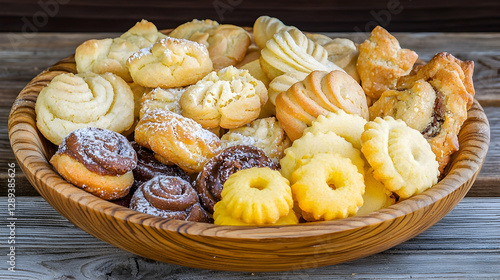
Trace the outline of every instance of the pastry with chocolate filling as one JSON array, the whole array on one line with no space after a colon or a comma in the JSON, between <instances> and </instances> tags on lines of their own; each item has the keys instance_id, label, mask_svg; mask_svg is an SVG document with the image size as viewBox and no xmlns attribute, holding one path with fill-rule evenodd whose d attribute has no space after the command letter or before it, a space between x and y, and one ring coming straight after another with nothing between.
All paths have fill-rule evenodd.
<instances>
[{"instance_id":1,"label":"pastry with chocolate filling","mask_svg":"<svg viewBox=\"0 0 500 280\"><path fill-rule=\"evenodd\" d=\"M225 149L213 158L206 162L202 171L197 177L196 186L200 199L200 201L203 206L209 213L213 213L215 203L221 200L221 194L225 181L234 173L240 170L255 167L267 167L276 170L280 167L269 158L266 155L263 150L254 146L246 145L236 145Z\"/></svg>"},{"instance_id":2,"label":"pastry with chocolate filling","mask_svg":"<svg viewBox=\"0 0 500 280\"><path fill-rule=\"evenodd\" d=\"M472 104L474 96L474 90L472 82L473 62L460 60L447 53L438 53L425 65L416 67L411 74L400 78L397 84L397 89L385 91L381 96L369 109L371 121L377 117L391 116L397 119L402 119L411 127L420 131L431 145L433 151L439 163L439 169L442 174L452 154L459 149L458 133L467 116L467 111Z\"/></svg>"},{"instance_id":3,"label":"pastry with chocolate filling","mask_svg":"<svg viewBox=\"0 0 500 280\"><path fill-rule=\"evenodd\" d=\"M148 214L165 218L180 220L202 222L210 222L210 217L201 206L196 192L189 182L179 177L163 175L159 175L143 183L134 194L130 203L130 208L137 211Z\"/></svg>"},{"instance_id":4,"label":"pastry with chocolate filling","mask_svg":"<svg viewBox=\"0 0 500 280\"><path fill-rule=\"evenodd\" d=\"M55 155L51 158L50 162L64 179L90 193L107 200L113 200L121 198L127 195L134 180L132 170L136 167L137 161L137 156L135 151L125 137L118 133L108 130L92 127L75 130L70 133L63 141Z\"/></svg>"},{"instance_id":5,"label":"pastry with chocolate filling","mask_svg":"<svg viewBox=\"0 0 500 280\"><path fill-rule=\"evenodd\" d=\"M134 178L134 186L137 187L143 183L159 175L163 175L180 177L186 181L190 181L190 177L179 167L175 165L167 165L162 163L156 159L153 152L141 146L134 141L131 144L137 154L137 167L133 170Z\"/></svg>"}]
</instances>

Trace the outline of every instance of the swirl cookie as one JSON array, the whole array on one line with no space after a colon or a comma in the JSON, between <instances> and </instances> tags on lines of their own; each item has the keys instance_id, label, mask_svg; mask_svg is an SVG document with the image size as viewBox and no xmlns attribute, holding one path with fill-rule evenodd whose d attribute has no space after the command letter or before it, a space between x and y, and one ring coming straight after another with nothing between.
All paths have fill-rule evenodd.
<instances>
[{"instance_id":1,"label":"swirl cookie","mask_svg":"<svg viewBox=\"0 0 500 280\"><path fill-rule=\"evenodd\" d=\"M57 145L61 144L62 140L73 130L86 127L99 127L121 133L129 129L134 124L134 97L130 88L124 80L112 73L98 74L88 72L81 74L64 73L54 77L48 85L42 89L37 99L35 108L36 114L36 123L39 130L48 140Z\"/></svg>"},{"instance_id":2,"label":"swirl cookie","mask_svg":"<svg viewBox=\"0 0 500 280\"><path fill-rule=\"evenodd\" d=\"M373 99L378 99L383 91L396 88L396 85L399 78L410 73L414 64L419 56L415 52L408 49L402 49L399 44L396 38L383 28L378 26L373 29L369 38L359 45L359 54L357 62L357 70L360 76L362 86L366 94Z\"/></svg>"},{"instance_id":3,"label":"swirl cookie","mask_svg":"<svg viewBox=\"0 0 500 280\"><path fill-rule=\"evenodd\" d=\"M245 126L233 129L230 130L221 137L222 146L227 147L237 145L252 145L262 149L273 161L278 162L284 155L284 150L290 146L291 146L291 142L283 130L280 126L278 121L273 116L268 118L258 119Z\"/></svg>"},{"instance_id":4,"label":"swirl cookie","mask_svg":"<svg viewBox=\"0 0 500 280\"><path fill-rule=\"evenodd\" d=\"M85 42L78 46L75 52L75 60L78 73L82 73L90 71L95 73L102 74L109 72L116 74L128 82L132 82L132 78L127 68L126 61L132 54L140 49L147 47L161 39L167 37L158 31L154 24L145 20L142 20L118 38L112 38L98 40L94 39Z\"/></svg>"},{"instance_id":5,"label":"swirl cookie","mask_svg":"<svg viewBox=\"0 0 500 280\"><path fill-rule=\"evenodd\" d=\"M103 199L110 200L121 198L127 195L134 181L132 170L136 167L137 161L137 156L135 151L125 137L113 131L92 127L88 127L75 130L68 135L61 144L55 154L50 160L50 162L61 176L71 183Z\"/></svg>"},{"instance_id":6,"label":"swirl cookie","mask_svg":"<svg viewBox=\"0 0 500 280\"><path fill-rule=\"evenodd\" d=\"M233 66L242 61L251 42L250 35L248 32L241 27L229 24L220 24L212 20L198 20L194 20L183 24L179 26L170 33L169 36L176 38L186 39L197 42L206 46L213 64L214 69L218 70L229 66Z\"/></svg>"},{"instance_id":7,"label":"swirl cookie","mask_svg":"<svg viewBox=\"0 0 500 280\"><path fill-rule=\"evenodd\" d=\"M301 136L305 128L311 125L314 120L320 115L326 115L330 112L335 112L339 110L343 110L350 114L356 114L368 120L368 109L366 97L360 85L346 73L342 71L335 71L329 72L319 71L315 71L310 74L301 82L294 84L291 88L277 96L276 101L276 116L285 131L292 141Z\"/></svg>"},{"instance_id":8,"label":"swirl cookie","mask_svg":"<svg viewBox=\"0 0 500 280\"><path fill-rule=\"evenodd\" d=\"M205 46L189 40L167 37L148 47L140 50L136 52L128 58L127 65L134 82L146 87L156 87L169 88L186 86L195 83L202 78L212 70L212 62Z\"/></svg>"},{"instance_id":9,"label":"swirl cookie","mask_svg":"<svg viewBox=\"0 0 500 280\"><path fill-rule=\"evenodd\" d=\"M196 186L202 205L209 213L213 213L215 203L221 200L221 194L224 184L230 175L240 170L255 167L268 167L274 169L278 169L278 165L268 158L261 149L253 146L243 145L235 145L227 148L206 162L202 170L199 174L196 180Z\"/></svg>"},{"instance_id":10,"label":"swirl cookie","mask_svg":"<svg viewBox=\"0 0 500 280\"><path fill-rule=\"evenodd\" d=\"M365 129L361 137L362 145L361 151L370 165L374 169L373 174L374 178L383 183L386 188L391 191L396 193L401 199L405 199L422 192L438 182L439 170L439 165L429 143L425 139L420 132L407 126L405 122L401 120L396 120L391 117L385 117L384 119L378 118L366 124Z\"/></svg>"},{"instance_id":11,"label":"swirl cookie","mask_svg":"<svg viewBox=\"0 0 500 280\"><path fill-rule=\"evenodd\" d=\"M163 175L159 175L147 181L140 186L134 194L130 202L130 208L143 213L170 219L190 221L201 222L209 222L210 218L199 203L197 194L189 182L179 177Z\"/></svg>"},{"instance_id":12,"label":"swirl cookie","mask_svg":"<svg viewBox=\"0 0 500 280\"><path fill-rule=\"evenodd\" d=\"M258 117L262 106L267 102L267 90L263 83L253 77L245 70L240 70L232 66L230 66L221 70L212 72L194 85L189 87L183 95L180 100L183 116L190 118L201 124L205 128L213 128L220 127L229 129L239 127L251 122Z\"/></svg>"},{"instance_id":13,"label":"swirl cookie","mask_svg":"<svg viewBox=\"0 0 500 280\"><path fill-rule=\"evenodd\" d=\"M192 120L172 112L161 110L154 110L146 113L140 120L135 129L135 141L140 145L151 150L155 153L155 157L164 164L176 164L185 171L189 173L200 172L205 162L217 154L220 148L220 140L216 135L209 131L202 128L199 124Z\"/></svg>"},{"instance_id":14,"label":"swirl cookie","mask_svg":"<svg viewBox=\"0 0 500 280\"><path fill-rule=\"evenodd\" d=\"M294 29L299 30L295 27L286 25L278 19L273 17L267 16L260 16L254 23L253 27L253 31L254 39L256 44L260 49L264 49L268 40L272 39L275 34L280 32Z\"/></svg>"},{"instance_id":15,"label":"swirl cookie","mask_svg":"<svg viewBox=\"0 0 500 280\"><path fill-rule=\"evenodd\" d=\"M239 171L230 176L225 183L221 194L222 198L215 206L214 215L214 223L220 225L274 225L297 224L298 220L293 209L293 202L292 193L287 180L281 176L279 172L265 167L261 168L252 168Z\"/></svg>"}]
</instances>

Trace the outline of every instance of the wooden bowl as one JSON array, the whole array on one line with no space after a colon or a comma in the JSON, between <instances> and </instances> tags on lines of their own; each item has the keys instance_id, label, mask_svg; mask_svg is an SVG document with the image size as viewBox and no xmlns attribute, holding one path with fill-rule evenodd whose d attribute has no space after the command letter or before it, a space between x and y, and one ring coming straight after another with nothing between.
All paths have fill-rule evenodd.
<instances>
[{"instance_id":1,"label":"wooden bowl","mask_svg":"<svg viewBox=\"0 0 500 280\"><path fill-rule=\"evenodd\" d=\"M241 271L278 271L311 268L340 263L368 256L390 248L423 232L442 218L461 200L471 187L485 158L489 143L489 124L481 106L475 101L459 135L460 149L453 157L446 170L446 176L436 185L423 193L384 209L365 215L334 221L309 223L289 226L245 227L219 226L211 224L169 220L140 213L98 198L66 182L52 167L48 161L57 148L41 135L35 125L35 103L40 90L59 74L67 72L76 72L74 58L70 56L35 77L21 92L14 103L9 117L8 130L13 151L24 173L35 188L49 203L71 222L99 239L131 252L154 260L192 267L207 269Z\"/></svg>"}]
</instances>

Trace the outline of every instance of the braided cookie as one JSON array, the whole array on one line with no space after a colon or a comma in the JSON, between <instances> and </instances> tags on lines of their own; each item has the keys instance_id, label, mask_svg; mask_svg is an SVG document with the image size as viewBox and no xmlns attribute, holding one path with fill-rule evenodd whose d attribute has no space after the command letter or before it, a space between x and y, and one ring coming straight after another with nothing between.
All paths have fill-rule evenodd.
<instances>
[{"instance_id":1,"label":"braided cookie","mask_svg":"<svg viewBox=\"0 0 500 280\"><path fill-rule=\"evenodd\" d=\"M293 202L292 193L288 181L281 176L279 172L266 167L258 168L253 168L241 170L231 175L225 183L221 194L222 198L215 206L214 217L214 223L220 225L275 225L298 224L298 219L293 210Z\"/></svg>"},{"instance_id":2,"label":"braided cookie","mask_svg":"<svg viewBox=\"0 0 500 280\"><path fill-rule=\"evenodd\" d=\"M429 144L425 139L420 132L407 126L405 122L401 120L395 120L391 117L377 118L373 121L369 122L365 125L365 130L361 136L362 146L361 150L369 163L374 169L373 174L374 178L382 182L387 189L398 194L400 198L405 199L422 192L438 182L439 170L439 165L433 152Z\"/></svg>"},{"instance_id":3,"label":"braided cookie","mask_svg":"<svg viewBox=\"0 0 500 280\"><path fill-rule=\"evenodd\" d=\"M340 136L352 144L354 148L359 149L361 148L361 142L360 138L364 130L364 126L367 122L365 119L357 115L344 113L346 112L342 110L338 110L337 112L333 112L329 113L325 116L321 115L314 121L313 120L312 125L304 130L304 134L308 132L314 133L326 133L331 131Z\"/></svg>"},{"instance_id":4,"label":"braided cookie","mask_svg":"<svg viewBox=\"0 0 500 280\"><path fill-rule=\"evenodd\" d=\"M368 109L366 97L360 85L346 73L342 71L334 71L330 72L320 71L315 71L310 74L301 82L295 84L285 92L279 94L276 100L276 116L289 137L294 140L300 137L305 129L320 115L326 115L330 112L335 112L341 109L350 114L357 114L368 120Z\"/></svg>"},{"instance_id":5,"label":"braided cookie","mask_svg":"<svg viewBox=\"0 0 500 280\"><path fill-rule=\"evenodd\" d=\"M359 45L359 54L357 62L357 70L360 76L362 86L366 94L371 98L378 99L384 90L394 89L399 78L405 75L409 74L418 56L414 51L407 49L401 49L399 43L395 37L394 37L382 27L378 26L373 29L369 38Z\"/></svg>"},{"instance_id":6,"label":"braided cookie","mask_svg":"<svg viewBox=\"0 0 500 280\"><path fill-rule=\"evenodd\" d=\"M363 195L365 191L364 179L362 174L358 172L358 168L347 158L335 153L318 153L312 157L304 160L302 166L293 172L292 177L293 184L291 185L293 195L301 209L303 218L307 221L325 221L344 218L354 215L363 203Z\"/></svg>"},{"instance_id":7,"label":"braided cookie","mask_svg":"<svg viewBox=\"0 0 500 280\"><path fill-rule=\"evenodd\" d=\"M210 218L201 206L196 192L189 182L180 177L163 175L159 175L142 184L133 195L130 204L131 209L144 213L165 218L179 220L202 222L209 222Z\"/></svg>"},{"instance_id":8,"label":"braided cookie","mask_svg":"<svg viewBox=\"0 0 500 280\"><path fill-rule=\"evenodd\" d=\"M194 85L190 86L182 96L180 100L183 115L194 120L199 123L205 128L213 128L220 127L229 129L239 127L251 122L258 117L262 106L267 102L267 90L263 83L253 77L245 70L240 70L232 66L230 66L221 70L212 72Z\"/></svg>"},{"instance_id":9,"label":"braided cookie","mask_svg":"<svg viewBox=\"0 0 500 280\"><path fill-rule=\"evenodd\" d=\"M154 24L145 20L142 20L118 38L112 38L98 40L94 39L85 42L78 46L75 52L75 60L78 73L83 73L89 71L100 74L110 72L119 76L128 82L133 82L126 64L127 59L135 52L142 48L147 47L161 39L167 37L158 31Z\"/></svg>"},{"instance_id":10,"label":"braided cookie","mask_svg":"<svg viewBox=\"0 0 500 280\"><path fill-rule=\"evenodd\" d=\"M364 174L364 168L365 162L361 155L361 152L350 143L343 138L330 131L326 133L306 133L300 138L293 142L292 146L285 150L285 156L280 161L282 175L293 183L292 174L300 165L300 160L312 157L316 154L321 153L337 153L346 158L349 158L354 165L357 166L359 173Z\"/></svg>"},{"instance_id":11,"label":"braided cookie","mask_svg":"<svg viewBox=\"0 0 500 280\"><path fill-rule=\"evenodd\" d=\"M195 83L202 78L212 70L212 62L205 46L189 40L167 37L148 47L138 51L128 58L127 65L134 82L146 87L158 87L167 88L187 86Z\"/></svg>"},{"instance_id":12,"label":"braided cookie","mask_svg":"<svg viewBox=\"0 0 500 280\"><path fill-rule=\"evenodd\" d=\"M176 38L186 39L197 42L206 46L213 64L214 69L221 69L231 65L233 66L242 61L251 43L250 34L241 27L229 24L224 24L220 25L216 21L210 20L198 20L194 20L183 24L179 26L170 33L169 36Z\"/></svg>"},{"instance_id":13,"label":"braided cookie","mask_svg":"<svg viewBox=\"0 0 500 280\"><path fill-rule=\"evenodd\" d=\"M220 149L220 140L216 135L209 131L202 128L199 124L192 120L172 112L157 109L146 113L141 119L137 125L135 131L135 140L138 144L151 150L155 153L155 157L164 164L176 164L185 171L189 173L200 172L205 162L217 154Z\"/></svg>"},{"instance_id":14,"label":"braided cookie","mask_svg":"<svg viewBox=\"0 0 500 280\"><path fill-rule=\"evenodd\" d=\"M103 199L110 200L121 198L127 195L134 181L132 170L136 167L137 161L137 156L135 151L131 145L125 137L113 131L92 127L87 127L72 131L59 146L58 150L50 160L51 163L61 176L73 184Z\"/></svg>"},{"instance_id":15,"label":"braided cookie","mask_svg":"<svg viewBox=\"0 0 500 280\"><path fill-rule=\"evenodd\" d=\"M88 72L81 74L73 74L69 73L61 74L53 78L51 82L41 90L35 106L37 127L48 140L57 145L61 144L62 140L73 130L86 127L99 127L121 133L127 130L134 124L134 96L128 84L121 78L111 73L99 74Z\"/></svg>"},{"instance_id":16,"label":"braided cookie","mask_svg":"<svg viewBox=\"0 0 500 280\"><path fill-rule=\"evenodd\" d=\"M278 121L273 117L268 117L270 118L258 119L242 127L229 130L228 132L221 137L222 146L225 147L237 145L252 145L261 148L273 161L278 162L284 155L284 150L290 146L291 146L291 142L283 130L280 126Z\"/></svg>"}]
</instances>

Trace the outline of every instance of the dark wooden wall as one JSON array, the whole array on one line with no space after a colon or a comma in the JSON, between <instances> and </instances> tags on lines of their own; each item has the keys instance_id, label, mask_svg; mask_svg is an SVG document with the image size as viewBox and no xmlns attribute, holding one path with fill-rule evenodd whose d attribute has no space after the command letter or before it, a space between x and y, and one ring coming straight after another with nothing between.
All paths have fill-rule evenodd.
<instances>
[{"instance_id":1,"label":"dark wooden wall","mask_svg":"<svg viewBox=\"0 0 500 280\"><path fill-rule=\"evenodd\" d=\"M0 32L36 32L59 31L63 32L114 31L121 32L129 28L137 21L144 18L153 22L160 28L171 28L194 18L202 19L209 18L224 23L229 23L246 26L251 26L256 18L261 15L276 16L289 25L294 25L304 30L313 31L338 32L369 31L378 24L388 28L391 32L402 31L500 31L500 0L456 0L452 1L426 0L353 0L309 1L281 0L277 1L229 0L181 0L177 1L143 0L130 1L118 0L0 0Z\"/></svg>"}]
</instances>

